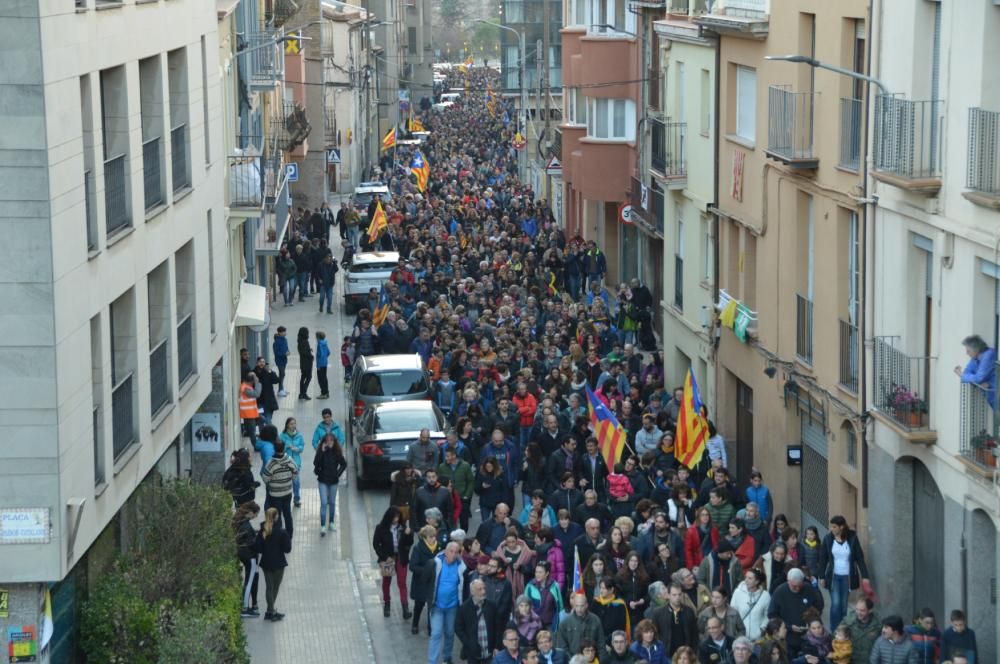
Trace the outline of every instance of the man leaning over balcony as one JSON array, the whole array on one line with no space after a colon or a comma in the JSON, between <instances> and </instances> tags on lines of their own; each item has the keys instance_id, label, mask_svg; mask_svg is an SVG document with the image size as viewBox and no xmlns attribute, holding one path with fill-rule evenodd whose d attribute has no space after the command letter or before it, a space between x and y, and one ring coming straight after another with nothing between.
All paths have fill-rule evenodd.
<instances>
[{"instance_id":1,"label":"man leaning over balcony","mask_svg":"<svg viewBox=\"0 0 1000 664\"><path fill-rule=\"evenodd\" d=\"M997 353L995 349L989 348L985 341L978 335L972 335L963 339L962 343L970 359L963 370L960 366L955 366L955 373L960 376L961 382L974 384L985 390L990 406L996 409L996 378L995 367L997 359Z\"/></svg>"}]
</instances>

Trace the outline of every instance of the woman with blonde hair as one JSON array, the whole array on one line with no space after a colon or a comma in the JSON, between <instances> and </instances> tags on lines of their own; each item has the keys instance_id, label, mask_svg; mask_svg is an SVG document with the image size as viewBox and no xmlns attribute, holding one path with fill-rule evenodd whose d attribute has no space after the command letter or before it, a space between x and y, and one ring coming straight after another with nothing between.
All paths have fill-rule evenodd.
<instances>
[{"instance_id":1,"label":"woman with blonde hair","mask_svg":"<svg viewBox=\"0 0 1000 664\"><path fill-rule=\"evenodd\" d=\"M265 594L266 602L265 619L273 622L280 621L285 615L276 611L275 604L287 562L286 556L291 550L291 538L281 525L278 509L272 507L267 509L265 513L265 521L257 535L256 550L260 555L260 566L264 573L266 588Z\"/></svg>"}]
</instances>

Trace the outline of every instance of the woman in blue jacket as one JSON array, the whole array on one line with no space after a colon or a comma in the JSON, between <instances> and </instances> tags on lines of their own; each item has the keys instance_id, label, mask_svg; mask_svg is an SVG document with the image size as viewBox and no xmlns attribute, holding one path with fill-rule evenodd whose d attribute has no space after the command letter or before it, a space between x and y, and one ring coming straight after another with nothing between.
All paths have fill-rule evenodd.
<instances>
[{"instance_id":1,"label":"woman in blue jacket","mask_svg":"<svg viewBox=\"0 0 1000 664\"><path fill-rule=\"evenodd\" d=\"M286 421L284 429L278 437L285 443L285 450L296 465L301 471L302 465L301 458L301 454L304 448L304 437L297 429L297 420L293 417L288 417ZM300 480L301 472L293 478L293 496L294 504L297 508L301 506L300 493Z\"/></svg>"},{"instance_id":2,"label":"woman in blue jacket","mask_svg":"<svg viewBox=\"0 0 1000 664\"><path fill-rule=\"evenodd\" d=\"M997 353L995 349L991 349L979 335L973 335L965 338L962 343L970 359L963 370L960 366L955 366L955 373L960 376L961 382L973 384L985 390L986 396L991 407L996 408L996 378L995 367L997 359Z\"/></svg>"}]
</instances>

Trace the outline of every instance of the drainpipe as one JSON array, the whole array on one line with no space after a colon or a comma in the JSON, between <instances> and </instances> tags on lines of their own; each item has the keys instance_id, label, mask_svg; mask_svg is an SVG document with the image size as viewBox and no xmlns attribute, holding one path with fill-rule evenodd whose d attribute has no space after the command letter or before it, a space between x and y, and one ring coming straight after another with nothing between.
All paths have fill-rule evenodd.
<instances>
[{"instance_id":1,"label":"drainpipe","mask_svg":"<svg viewBox=\"0 0 1000 664\"><path fill-rule=\"evenodd\" d=\"M715 303L719 301L720 259L720 221L718 211L720 176L719 154L720 146L720 98L721 82L720 78L721 56L721 46L720 39L715 37L715 74L714 91L713 154L717 155L713 162L713 201L708 206L708 211L712 213L711 217L714 235L713 250L713 312ZM708 333L713 357L717 360L713 363L715 371L713 386L712 403L718 409L719 375L718 349L715 343L716 330L714 316Z\"/></svg>"}]
</instances>

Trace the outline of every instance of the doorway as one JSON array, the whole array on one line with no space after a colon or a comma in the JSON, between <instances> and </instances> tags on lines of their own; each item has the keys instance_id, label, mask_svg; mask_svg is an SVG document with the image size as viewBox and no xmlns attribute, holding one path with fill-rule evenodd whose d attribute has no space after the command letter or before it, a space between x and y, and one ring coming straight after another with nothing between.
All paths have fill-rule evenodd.
<instances>
[{"instance_id":1,"label":"doorway","mask_svg":"<svg viewBox=\"0 0 1000 664\"><path fill-rule=\"evenodd\" d=\"M944 529L944 505L942 496L932 475L923 463L914 459L912 463L913 471L913 539L912 543L914 579L912 612L913 616L923 607L931 608L940 621L944 621L944 544L942 536Z\"/></svg>"},{"instance_id":2,"label":"doorway","mask_svg":"<svg viewBox=\"0 0 1000 664\"><path fill-rule=\"evenodd\" d=\"M753 408L753 390L737 378L736 385L736 469L729 469L731 474L741 486L749 483L749 476L754 464Z\"/></svg>"}]
</instances>

